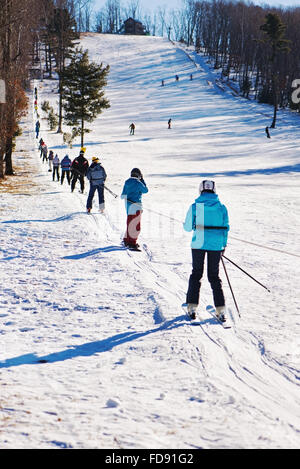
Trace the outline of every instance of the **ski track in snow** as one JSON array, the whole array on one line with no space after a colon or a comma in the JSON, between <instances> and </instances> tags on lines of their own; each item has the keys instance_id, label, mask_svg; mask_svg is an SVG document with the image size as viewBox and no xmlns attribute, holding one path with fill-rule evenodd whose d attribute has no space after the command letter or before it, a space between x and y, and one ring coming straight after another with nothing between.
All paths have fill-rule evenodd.
<instances>
[{"instance_id":1,"label":"ski track in snow","mask_svg":"<svg viewBox=\"0 0 300 469\"><path fill-rule=\"evenodd\" d=\"M88 34L81 40L92 59L112 65L107 92L112 106L96 121L87 143L87 156L100 155L108 175L107 186L119 194L132 166L140 166L150 190L144 199L140 253L131 252L120 246L126 221L123 204L106 193L106 214L97 214L97 202L91 216L85 213L87 187L84 195L52 181L45 164L41 163L34 134L34 116L30 113L24 120L16 154L17 164L30 172L32 185L16 194L1 193L0 218L1 253L0 268L2 289L0 293L0 448L299 448L299 300L295 280L300 271L299 260L229 241L228 255L272 289L271 296L228 264L228 270L243 316L238 319L225 278L224 285L228 305L232 312L231 330L224 330L205 310L212 302L211 291L204 276L199 313L201 324L190 324L182 308L191 267L190 237L174 219L183 221L186 211L196 196L201 178L215 177L221 200L228 206L233 236L280 249L299 252L299 157L291 123L296 117L286 112L279 113L280 126L270 141L266 141L263 132L270 109L233 96L215 85L215 76L204 59L189 52L196 65L187 57L186 52L162 39ZM47 131L47 120L42 120L41 135L60 158L67 152L73 158L78 155L79 144L66 151L60 135ZM44 99L56 103L55 81L38 82L40 106ZM136 135L130 138L128 126L133 121L137 123ZM174 120L171 136L166 124L169 116ZM174 78L176 72L181 77L177 84ZM24 161L23 148L29 153ZM166 87L159 86L164 78Z\"/></svg>"}]
</instances>

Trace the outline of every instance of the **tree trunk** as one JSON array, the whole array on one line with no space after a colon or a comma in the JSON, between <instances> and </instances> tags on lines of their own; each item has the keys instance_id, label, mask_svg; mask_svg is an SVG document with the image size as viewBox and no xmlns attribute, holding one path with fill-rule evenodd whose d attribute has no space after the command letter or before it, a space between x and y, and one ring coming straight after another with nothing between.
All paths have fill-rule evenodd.
<instances>
[{"instance_id":1,"label":"tree trunk","mask_svg":"<svg viewBox=\"0 0 300 469\"><path fill-rule=\"evenodd\" d=\"M61 72L59 75L59 117L58 128L57 133L62 133L62 100L63 102L62 95L62 83Z\"/></svg>"},{"instance_id":2,"label":"tree trunk","mask_svg":"<svg viewBox=\"0 0 300 469\"><path fill-rule=\"evenodd\" d=\"M0 179L3 179L4 177L4 153L1 149L0 147Z\"/></svg>"},{"instance_id":3,"label":"tree trunk","mask_svg":"<svg viewBox=\"0 0 300 469\"><path fill-rule=\"evenodd\" d=\"M51 47L49 44L49 50L48 48L49 56L49 79L52 79L52 54Z\"/></svg>"},{"instance_id":4,"label":"tree trunk","mask_svg":"<svg viewBox=\"0 0 300 469\"><path fill-rule=\"evenodd\" d=\"M82 119L81 124L81 147L85 146L84 145L84 122Z\"/></svg>"},{"instance_id":5,"label":"tree trunk","mask_svg":"<svg viewBox=\"0 0 300 469\"><path fill-rule=\"evenodd\" d=\"M277 115L278 105L278 98L277 83L275 78L273 81L273 91L274 107L273 120L271 126L271 128L275 128L276 124Z\"/></svg>"},{"instance_id":6,"label":"tree trunk","mask_svg":"<svg viewBox=\"0 0 300 469\"><path fill-rule=\"evenodd\" d=\"M13 139L12 137L11 137L9 138L8 138L6 143L5 158L5 175L12 175L14 174L12 160Z\"/></svg>"}]
</instances>

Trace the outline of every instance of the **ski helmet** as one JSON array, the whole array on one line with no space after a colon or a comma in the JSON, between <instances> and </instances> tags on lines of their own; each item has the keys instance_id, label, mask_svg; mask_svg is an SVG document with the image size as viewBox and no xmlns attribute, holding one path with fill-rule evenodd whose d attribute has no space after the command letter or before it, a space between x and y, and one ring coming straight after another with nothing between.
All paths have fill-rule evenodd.
<instances>
[{"instance_id":1,"label":"ski helmet","mask_svg":"<svg viewBox=\"0 0 300 469\"><path fill-rule=\"evenodd\" d=\"M142 176L142 174L139 168L133 168L131 171L131 177L141 178Z\"/></svg>"},{"instance_id":2,"label":"ski helmet","mask_svg":"<svg viewBox=\"0 0 300 469\"><path fill-rule=\"evenodd\" d=\"M93 157L92 158L92 162L99 162L99 158L95 156Z\"/></svg>"},{"instance_id":3,"label":"ski helmet","mask_svg":"<svg viewBox=\"0 0 300 469\"><path fill-rule=\"evenodd\" d=\"M202 181L199 187L199 191L200 193L204 191L211 192L215 193L216 191L215 182L210 180L205 180L203 181Z\"/></svg>"}]
</instances>

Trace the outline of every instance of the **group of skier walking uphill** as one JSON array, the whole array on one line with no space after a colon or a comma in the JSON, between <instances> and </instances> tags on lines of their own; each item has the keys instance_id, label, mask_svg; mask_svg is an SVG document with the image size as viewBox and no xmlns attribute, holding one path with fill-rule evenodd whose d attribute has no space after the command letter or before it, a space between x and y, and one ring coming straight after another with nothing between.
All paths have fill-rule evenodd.
<instances>
[{"instance_id":1,"label":"group of skier walking uphill","mask_svg":"<svg viewBox=\"0 0 300 469\"><path fill-rule=\"evenodd\" d=\"M205 180L200 183L198 196L188 210L183 227L188 232L193 232L191 244L192 258L192 272L190 276L186 298L188 316L195 320L199 301L201 282L203 276L205 259L207 257L207 275L212 289L217 318L224 323L225 319L225 300L219 273L219 267L222 255L226 247L229 228L228 212L226 208L220 201L216 192L215 181ZM143 211L142 202L142 196L148 193L148 188L140 168L132 168L129 178L125 181L121 195L125 202L127 217L126 230L123 241L123 245L131 250L141 251L137 241L141 231L141 220ZM95 193L98 193L99 210L102 214L105 208L104 191L107 174L98 157L94 156L90 167L85 155L85 149L82 148L78 157L74 159L70 167L72 171L71 188L72 193L79 178L82 194L84 190L84 180L86 176L89 181L90 187L86 205L87 213L91 212Z\"/></svg>"},{"instance_id":2,"label":"group of skier walking uphill","mask_svg":"<svg viewBox=\"0 0 300 469\"><path fill-rule=\"evenodd\" d=\"M190 319L195 319L199 302L201 282L203 275L205 258L207 258L207 274L212 290L217 319L225 323L225 300L219 273L219 267L223 252L226 248L229 228L228 212L226 208L220 201L216 192L215 181L203 180L199 187L199 195L188 210L183 227L188 232L193 232L191 244L192 258L192 270L189 280L186 297L187 311ZM81 148L79 155L72 162L67 154L61 162L56 154L55 158L52 151L47 155L48 149L41 138L40 143L41 157L47 161L49 157L49 166L53 165L53 181L56 174L59 181L58 169L60 164L62 172L66 172L68 182L73 192L79 179L81 192L84 192L85 176L90 181L90 187L86 205L87 213L91 212L95 193L98 192L99 212L103 212L105 207L104 192L107 174L98 157L94 156L90 166L85 156L85 149ZM129 178L125 181L121 195L125 202L127 216L126 231L123 241L123 245L131 250L141 251L137 242L141 229L141 219L143 211L142 204L142 196L149 191L140 168L132 168ZM38 138L40 127L37 123L36 128L36 138ZM132 124L130 133L134 134L134 125ZM171 128L171 119L168 124Z\"/></svg>"}]
</instances>

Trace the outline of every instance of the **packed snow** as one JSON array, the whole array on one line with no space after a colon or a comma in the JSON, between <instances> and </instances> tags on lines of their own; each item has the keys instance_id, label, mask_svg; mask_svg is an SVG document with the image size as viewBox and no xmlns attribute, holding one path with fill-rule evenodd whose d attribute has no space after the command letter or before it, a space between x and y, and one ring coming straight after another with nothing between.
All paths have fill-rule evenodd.
<instances>
[{"instance_id":1,"label":"packed snow","mask_svg":"<svg viewBox=\"0 0 300 469\"><path fill-rule=\"evenodd\" d=\"M108 175L107 186L118 198L105 191L106 212L100 215L95 198L92 214L85 214L88 180L84 194L80 194L78 182L74 194L66 183L53 182L46 163L42 164L34 131L36 117L31 96L32 108L22 123L23 135L18 139L15 158L18 175L0 185L1 286L0 301L0 448L146 449L161 448L298 448L300 443L299 342L300 309L299 280L300 161L298 143L299 116L287 111L279 111L277 128L271 131L271 139L266 138L265 127L271 123L272 107L238 97L226 83L220 86L217 75L204 57L162 38L86 34L80 42L94 61L111 67L106 94L112 105L90 127L85 143L87 159L98 155ZM224 330L205 309L212 304L211 288L204 275L198 314L202 323L190 324L182 307L191 270L190 234L184 232L182 225L188 208L198 195L201 179L215 179L219 199L227 206L231 227L226 255L269 289L270 293L228 262L226 266L240 312L239 318L223 269L221 271L231 329ZM143 252L130 252L121 246L126 222L124 203L119 196L132 167L139 167L149 188L143 199L142 231L139 240ZM40 108L44 99L57 106L57 81L37 82L42 139L61 159L67 153L74 160L81 146L77 140L72 149L65 147L61 135L49 131L45 114ZM135 136L128 135L131 122L136 124ZM167 129L169 117L173 128Z\"/></svg>"}]
</instances>

